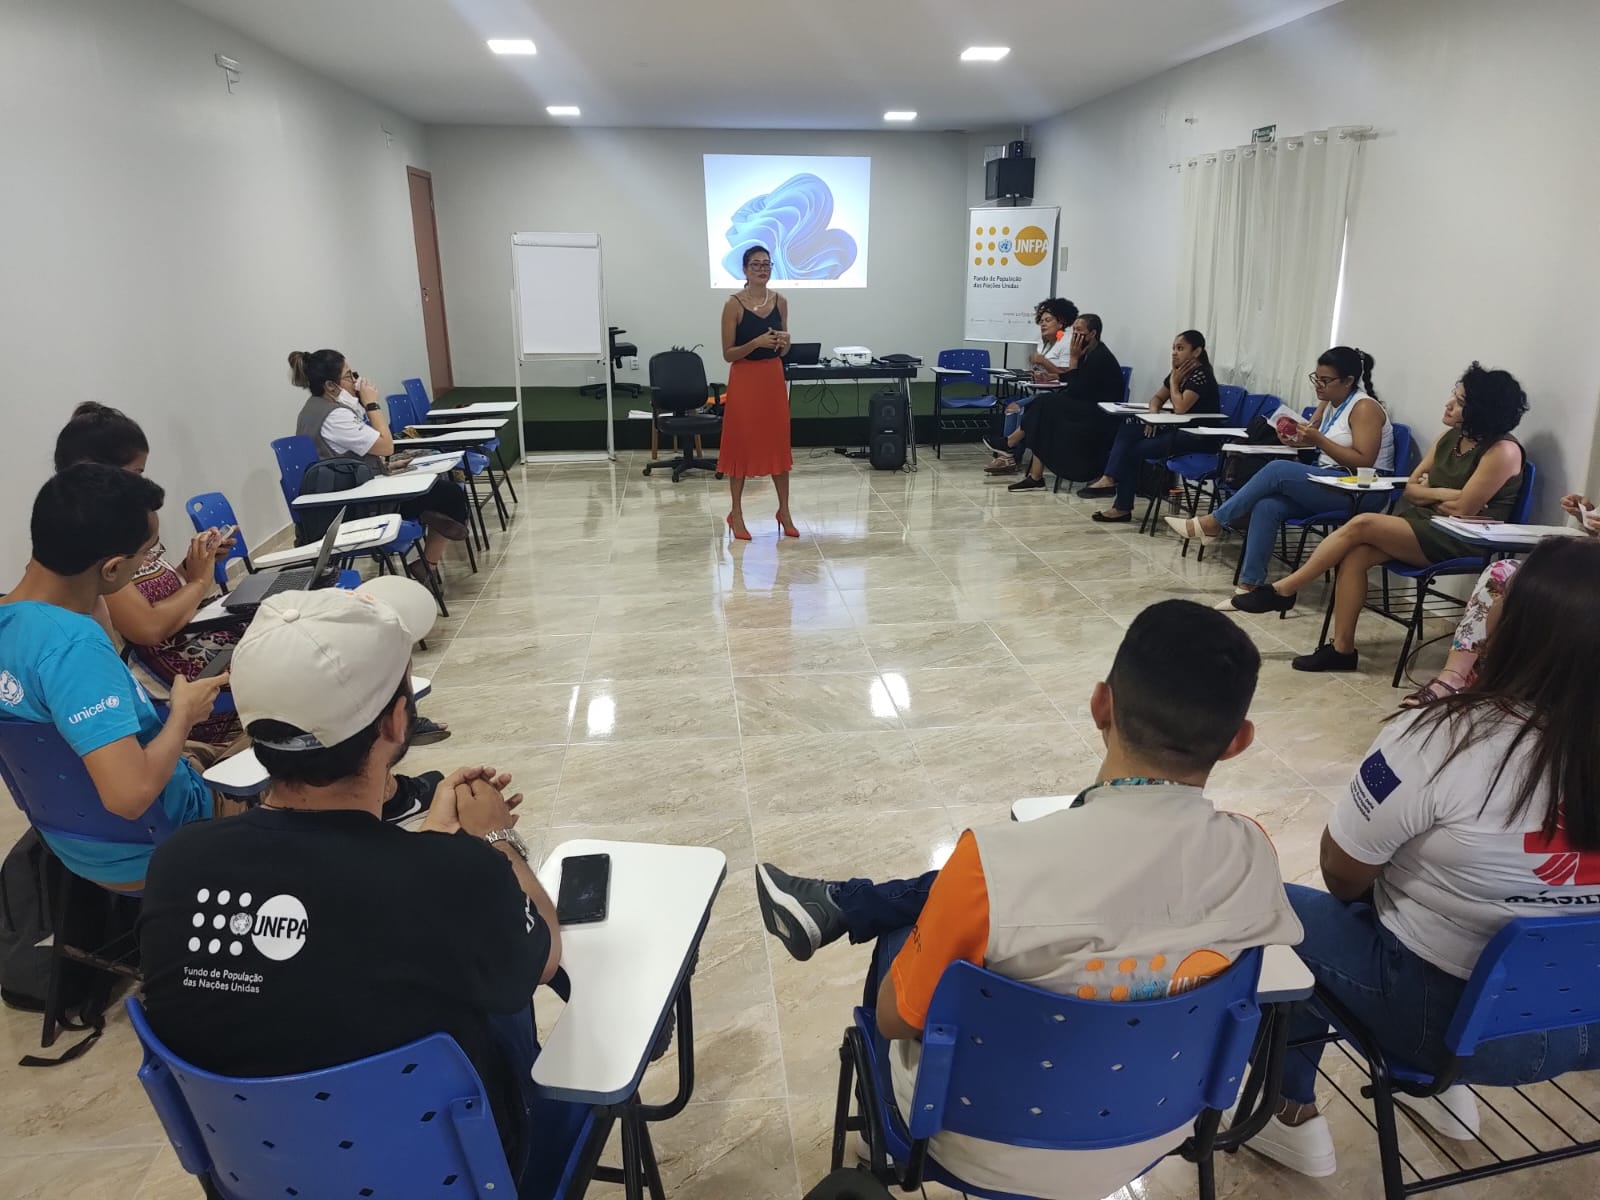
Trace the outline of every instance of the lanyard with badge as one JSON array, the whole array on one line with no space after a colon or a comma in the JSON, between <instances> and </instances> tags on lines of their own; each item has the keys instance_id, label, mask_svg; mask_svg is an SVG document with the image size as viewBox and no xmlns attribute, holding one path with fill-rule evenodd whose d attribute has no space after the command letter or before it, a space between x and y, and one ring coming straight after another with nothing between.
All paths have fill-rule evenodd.
<instances>
[{"instance_id":1,"label":"lanyard with badge","mask_svg":"<svg viewBox=\"0 0 1600 1200\"><path fill-rule=\"evenodd\" d=\"M1176 781L1152 777L1122 777L1097 783L1083 790L1076 796L1068 807L1077 808L1084 805L1090 793L1102 787L1123 787L1156 786L1172 787L1191 786Z\"/></svg>"}]
</instances>

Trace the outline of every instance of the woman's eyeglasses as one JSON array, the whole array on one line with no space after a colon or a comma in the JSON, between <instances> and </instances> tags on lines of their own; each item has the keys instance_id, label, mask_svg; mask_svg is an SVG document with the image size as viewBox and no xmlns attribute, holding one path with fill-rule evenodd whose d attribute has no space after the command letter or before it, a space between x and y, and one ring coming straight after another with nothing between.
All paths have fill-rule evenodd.
<instances>
[{"instance_id":1,"label":"woman's eyeglasses","mask_svg":"<svg viewBox=\"0 0 1600 1200\"><path fill-rule=\"evenodd\" d=\"M1319 389L1336 383L1338 379L1332 379L1319 376L1316 372L1308 373L1308 378L1312 385Z\"/></svg>"},{"instance_id":2,"label":"woman's eyeglasses","mask_svg":"<svg viewBox=\"0 0 1600 1200\"><path fill-rule=\"evenodd\" d=\"M772 266L771 261L753 261L748 264L749 269L756 270L770 270Z\"/></svg>"}]
</instances>

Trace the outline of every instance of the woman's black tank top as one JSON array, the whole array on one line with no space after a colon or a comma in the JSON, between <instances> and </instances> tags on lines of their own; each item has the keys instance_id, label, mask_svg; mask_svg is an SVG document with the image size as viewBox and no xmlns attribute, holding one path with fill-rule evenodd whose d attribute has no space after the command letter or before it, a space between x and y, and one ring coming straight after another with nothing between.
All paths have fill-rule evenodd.
<instances>
[{"instance_id":1,"label":"woman's black tank top","mask_svg":"<svg viewBox=\"0 0 1600 1200\"><path fill-rule=\"evenodd\" d=\"M758 315L740 302L741 313L735 332L734 345L743 345L754 340L768 330L782 331L783 323L781 311L775 300L771 311L764 317ZM746 357L753 361L779 357L776 350L762 348L752 352Z\"/></svg>"}]
</instances>

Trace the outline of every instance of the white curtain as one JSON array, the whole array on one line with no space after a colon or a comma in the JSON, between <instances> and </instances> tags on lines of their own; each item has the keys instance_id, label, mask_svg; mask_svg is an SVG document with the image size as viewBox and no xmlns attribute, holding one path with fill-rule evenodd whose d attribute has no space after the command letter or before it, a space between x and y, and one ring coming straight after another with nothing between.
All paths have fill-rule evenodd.
<instances>
[{"instance_id":1,"label":"white curtain","mask_svg":"<svg viewBox=\"0 0 1600 1200\"><path fill-rule=\"evenodd\" d=\"M1206 335L1210 356L1222 381L1277 395L1295 410L1310 402L1311 389L1306 377L1319 354L1328 347L1348 211L1355 185L1361 141L1359 132L1335 129L1197 156L1178 165L1183 191L1183 229L1178 272L1178 316Z\"/></svg>"}]
</instances>

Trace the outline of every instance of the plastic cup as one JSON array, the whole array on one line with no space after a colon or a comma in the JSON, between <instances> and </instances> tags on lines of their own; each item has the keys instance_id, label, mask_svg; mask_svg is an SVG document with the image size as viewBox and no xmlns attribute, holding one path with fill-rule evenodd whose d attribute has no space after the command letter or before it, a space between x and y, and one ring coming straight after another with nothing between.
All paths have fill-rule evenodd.
<instances>
[{"instance_id":1,"label":"plastic cup","mask_svg":"<svg viewBox=\"0 0 1600 1200\"><path fill-rule=\"evenodd\" d=\"M1360 484L1369 485L1375 483L1377 478L1376 467L1362 467L1357 469L1357 477Z\"/></svg>"}]
</instances>

